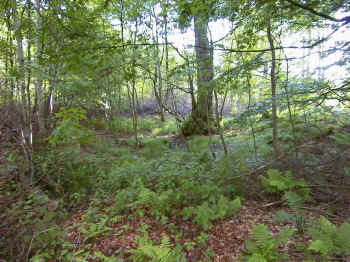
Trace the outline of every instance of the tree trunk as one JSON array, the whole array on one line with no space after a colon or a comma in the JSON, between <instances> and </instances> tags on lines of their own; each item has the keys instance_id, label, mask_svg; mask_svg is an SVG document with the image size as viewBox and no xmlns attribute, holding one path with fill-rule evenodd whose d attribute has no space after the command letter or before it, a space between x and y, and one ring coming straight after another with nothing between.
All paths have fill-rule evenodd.
<instances>
[{"instance_id":1,"label":"tree trunk","mask_svg":"<svg viewBox=\"0 0 350 262\"><path fill-rule=\"evenodd\" d=\"M37 111L36 113L39 125L39 133L44 134L45 130L44 107L42 91L43 82L40 70L41 66L42 44L40 40L41 26L41 16L40 12L41 6L41 0L36 0L35 2L36 20L35 36L36 52L36 66L37 68L36 72L35 93L36 99L36 103L35 108L36 106Z\"/></svg>"},{"instance_id":2,"label":"tree trunk","mask_svg":"<svg viewBox=\"0 0 350 262\"><path fill-rule=\"evenodd\" d=\"M212 55L211 55L207 33L209 20L207 16L203 16L199 14L194 16L195 46L197 69L197 100L195 110L183 127L183 133L187 136L195 134L208 134L211 127L208 123L212 117L213 94L212 85L212 81L214 76Z\"/></svg>"},{"instance_id":3,"label":"tree trunk","mask_svg":"<svg viewBox=\"0 0 350 262\"><path fill-rule=\"evenodd\" d=\"M129 99L131 103L132 114L133 126L135 141L136 147L140 147L140 142L138 136L138 120L137 116L136 99L137 92L136 87L136 50L134 45L132 52L132 62L131 60L132 66L132 77L131 88L129 86L129 90L131 89L131 96L129 91L129 95ZM138 28L138 20L136 20L135 25L135 29L133 43L135 45L137 40Z\"/></svg>"},{"instance_id":4,"label":"tree trunk","mask_svg":"<svg viewBox=\"0 0 350 262\"><path fill-rule=\"evenodd\" d=\"M17 87L19 87L21 95L21 109L22 113L21 120L21 145L28 164L29 181L30 185L34 183L34 170L32 158L32 135L30 125L30 113L29 102L27 101L25 81L24 53L23 48L23 38L21 30L21 23L18 18L17 7L17 0L12 0L13 10L13 19L15 35L17 46L16 55L17 53L18 72L16 80L17 84Z\"/></svg>"},{"instance_id":5,"label":"tree trunk","mask_svg":"<svg viewBox=\"0 0 350 262\"><path fill-rule=\"evenodd\" d=\"M23 37L21 31L21 26L19 20L18 22L17 9L17 1L13 0L13 14L14 26L15 36L17 44L17 48L16 50L18 67L17 72L18 70L18 75L16 79L17 81L17 87L19 87L21 94L22 111L23 115L23 122L27 122L27 118L26 116L28 111L27 104L25 88L25 84L24 61L23 41Z\"/></svg>"},{"instance_id":6,"label":"tree trunk","mask_svg":"<svg viewBox=\"0 0 350 262\"><path fill-rule=\"evenodd\" d=\"M197 63L197 109L197 117L206 123L212 112L212 92L211 83L214 75L213 68L212 58L210 54L209 41L207 36L208 24L208 18L206 17L204 18L200 16L194 18L195 32L195 48Z\"/></svg>"},{"instance_id":7,"label":"tree trunk","mask_svg":"<svg viewBox=\"0 0 350 262\"><path fill-rule=\"evenodd\" d=\"M277 158L279 157L279 153L278 132L278 126L277 111L277 107L276 86L276 74L275 70L276 64L276 53L275 51L273 39L271 31L271 22L269 19L267 26L267 35L270 46L271 52L271 69L270 74L271 90L272 112L272 117L273 139L273 146L275 157Z\"/></svg>"}]
</instances>

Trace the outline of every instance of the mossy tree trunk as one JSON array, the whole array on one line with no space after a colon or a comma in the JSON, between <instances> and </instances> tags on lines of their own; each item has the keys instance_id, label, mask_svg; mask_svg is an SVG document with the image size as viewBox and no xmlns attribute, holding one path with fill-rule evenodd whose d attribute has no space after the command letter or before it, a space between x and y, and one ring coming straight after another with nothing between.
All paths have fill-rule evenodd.
<instances>
[{"instance_id":1,"label":"mossy tree trunk","mask_svg":"<svg viewBox=\"0 0 350 262\"><path fill-rule=\"evenodd\" d=\"M193 106L192 113L188 120L185 123L183 127L183 133L187 136L195 134L208 134L212 125L211 123L213 119L212 112L213 102L213 87L212 89L214 75L213 66L213 60L211 55L208 37L207 37L209 17L198 14L194 16L195 46L197 73L197 94L195 106Z\"/></svg>"}]
</instances>

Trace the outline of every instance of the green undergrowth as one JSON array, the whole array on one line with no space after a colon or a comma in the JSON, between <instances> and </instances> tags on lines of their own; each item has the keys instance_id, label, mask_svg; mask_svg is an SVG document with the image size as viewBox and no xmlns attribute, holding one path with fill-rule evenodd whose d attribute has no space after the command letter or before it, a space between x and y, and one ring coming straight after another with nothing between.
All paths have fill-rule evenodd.
<instances>
[{"instance_id":1,"label":"green undergrowth","mask_svg":"<svg viewBox=\"0 0 350 262\"><path fill-rule=\"evenodd\" d=\"M166 119L163 123L159 118L137 118L137 124L138 132L154 136L173 134L176 134L178 130L176 122L174 119L170 118ZM104 120L93 118L87 121L89 128L97 130L105 130L117 134L123 134L128 135L134 132L133 126L133 122L131 118L121 117L115 117L111 119Z\"/></svg>"},{"instance_id":2,"label":"green undergrowth","mask_svg":"<svg viewBox=\"0 0 350 262\"><path fill-rule=\"evenodd\" d=\"M281 230L278 235L272 236L269 231L266 225L261 224L253 227L252 230L252 240L246 240L246 249L245 254L243 257L244 261L253 262L257 261L262 262L276 261L280 261L288 258L287 254L280 251L279 248L281 245L285 245L291 236L295 231L295 229L291 228Z\"/></svg>"},{"instance_id":3,"label":"green undergrowth","mask_svg":"<svg viewBox=\"0 0 350 262\"><path fill-rule=\"evenodd\" d=\"M250 170L272 157L270 122L266 121L257 125L256 134L257 151L255 153L250 130L244 130L239 134L224 137L229 150L228 156L224 155L219 137L194 136L187 140L189 150L175 144L171 134L176 131L176 124L172 119L162 123L157 119L139 119L141 146L135 147L133 138L128 138L132 132L132 123L130 119L119 118L106 122L102 120L87 120L84 111L75 108L61 110L57 117L57 126L47 139L48 145L46 149L35 155L36 178L41 184L37 191L25 194L13 205L9 206L9 216L21 216L18 229L23 228L23 240L20 244L25 256L31 257L32 262L48 261L57 257L61 261L122 261L127 252L132 261L186 261L186 253L199 246L202 253L207 252L206 261L211 261L213 253L206 245L213 224L221 220L239 217L241 208L255 186L251 185ZM296 177L292 172L271 169L254 181L262 191L263 198L276 197L289 212L276 212L273 223L289 226L272 235L266 224L252 227L251 239L246 242L246 249L241 261L287 261L286 251L289 239L298 242L299 251L312 261L324 261L347 258L349 251L349 225L345 223L337 227L324 217L314 222L307 218L303 208L311 200L309 183ZM130 222L137 219L148 218L165 227L160 243L151 239L147 225L140 226L138 238L133 240L137 247L129 250L120 250L112 256L91 249L93 244L108 238L112 233L117 237L126 232ZM67 228L67 232L79 232L84 249L76 251L73 244L64 237L68 233L61 230L64 218L79 211L83 214L80 223ZM342 124L338 124L336 131L330 135L330 126L309 128L304 138L329 135L338 145L345 145L349 140L348 133L337 131ZM294 142L284 119L281 123L281 138L283 151L289 149ZM198 228L198 232L191 241L180 242L184 229L181 225L188 225ZM91 128L112 132L111 136L95 137ZM297 131L300 137L306 128L302 122L297 122ZM305 235L311 239L311 244L306 245L298 241ZM123 223L124 232L114 232L113 226ZM228 130L232 124L237 132L238 124L228 121L223 123ZM55 207L48 211L48 203L57 203ZM83 126L81 121L88 121L90 129ZM9 188L7 192L13 192L16 188ZM129 134L126 138L117 134Z\"/></svg>"}]
</instances>

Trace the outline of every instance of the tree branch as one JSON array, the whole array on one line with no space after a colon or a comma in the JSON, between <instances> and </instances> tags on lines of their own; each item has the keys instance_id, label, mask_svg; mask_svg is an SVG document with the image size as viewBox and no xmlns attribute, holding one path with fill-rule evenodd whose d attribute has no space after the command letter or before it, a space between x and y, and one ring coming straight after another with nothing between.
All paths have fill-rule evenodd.
<instances>
[{"instance_id":1,"label":"tree branch","mask_svg":"<svg viewBox=\"0 0 350 262\"><path fill-rule=\"evenodd\" d=\"M315 15L331 21L336 22L344 22L349 23L350 21L350 16L347 16L340 19L338 19L323 13L317 11L308 6L302 4L294 1L292 0L285 0L292 5L302 9L306 10Z\"/></svg>"}]
</instances>

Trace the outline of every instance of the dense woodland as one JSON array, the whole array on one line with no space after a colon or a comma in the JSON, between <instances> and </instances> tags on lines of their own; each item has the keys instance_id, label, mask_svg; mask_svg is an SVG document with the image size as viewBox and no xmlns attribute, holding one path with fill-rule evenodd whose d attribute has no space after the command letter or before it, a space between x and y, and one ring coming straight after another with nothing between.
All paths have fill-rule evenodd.
<instances>
[{"instance_id":1,"label":"dense woodland","mask_svg":"<svg viewBox=\"0 0 350 262\"><path fill-rule=\"evenodd\" d=\"M350 261L350 0L16 0L0 0L0 262L123 262L241 261L256 262L285 261Z\"/></svg>"}]
</instances>

